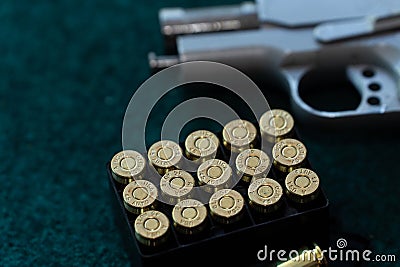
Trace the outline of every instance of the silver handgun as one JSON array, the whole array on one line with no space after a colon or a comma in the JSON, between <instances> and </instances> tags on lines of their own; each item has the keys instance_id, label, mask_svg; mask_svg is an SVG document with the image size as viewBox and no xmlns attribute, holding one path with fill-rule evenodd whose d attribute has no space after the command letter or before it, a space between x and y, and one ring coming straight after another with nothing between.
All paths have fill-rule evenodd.
<instances>
[{"instance_id":1,"label":"silver handgun","mask_svg":"<svg viewBox=\"0 0 400 267\"><path fill-rule=\"evenodd\" d=\"M261 77L278 81L279 87L289 93L293 111L301 121L330 122L334 120L351 124L359 121L370 123L371 119L379 118L379 121L400 121L400 0L257 0L253 2L247 2L237 5L188 9L178 8L162 8L159 13L161 32L164 36L166 48L169 55L159 56L149 53L149 65L155 71L178 63L199 60L215 61L233 66L253 78ZM306 95L316 93L322 96L335 89L355 91L357 103L349 108L330 109L318 106L310 102ZM343 96L344 103L347 96Z\"/></svg>"}]
</instances>

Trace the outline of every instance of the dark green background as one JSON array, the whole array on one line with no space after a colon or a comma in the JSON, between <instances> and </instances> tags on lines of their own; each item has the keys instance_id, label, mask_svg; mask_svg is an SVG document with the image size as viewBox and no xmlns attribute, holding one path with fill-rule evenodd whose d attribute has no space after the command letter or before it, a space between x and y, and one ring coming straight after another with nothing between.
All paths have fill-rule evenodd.
<instances>
[{"instance_id":1,"label":"dark green background","mask_svg":"<svg viewBox=\"0 0 400 267\"><path fill-rule=\"evenodd\" d=\"M147 63L147 53L152 50L162 52L163 43L159 31L157 12L159 8L166 6L203 6L211 3L198 1L131 1L127 0L107 1L102 0L94 1L83 0L25 1L3 0L0 4L0 177L1 184L0 199L0 265L24 266L51 265L106 265L123 266L129 264L127 253L123 251L119 230L114 226L104 165L121 146L121 128L124 111L134 91L150 74ZM398 158L400 147L397 134L380 133L358 139L348 129L342 137L321 131L319 139L305 133L302 137L309 149L309 156L320 176L331 202L333 234L339 236L343 233L352 232L370 239L375 253L395 253L399 259L399 228L400 224ZM214 4L233 3L227 0L213 1Z\"/></svg>"}]
</instances>

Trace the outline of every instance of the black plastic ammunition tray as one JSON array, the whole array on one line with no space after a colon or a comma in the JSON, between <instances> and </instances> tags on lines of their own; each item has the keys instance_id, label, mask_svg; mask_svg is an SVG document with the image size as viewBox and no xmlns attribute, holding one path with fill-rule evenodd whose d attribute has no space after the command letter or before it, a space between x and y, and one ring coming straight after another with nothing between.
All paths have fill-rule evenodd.
<instances>
[{"instance_id":1,"label":"black plastic ammunition tray","mask_svg":"<svg viewBox=\"0 0 400 267\"><path fill-rule=\"evenodd\" d=\"M170 231L168 241L158 247L147 247L138 242L135 237L134 223L136 216L125 210L122 194L125 185L117 183L112 176L109 162L107 168L108 176L115 205L116 218L118 225L123 231L123 235L133 266L156 266L160 264L167 266L185 266L205 264L213 266L220 264L228 264L236 266L248 266L261 263L265 266L267 262L271 262L269 256L264 261L260 261L257 255L259 251L267 249L267 251L284 249L288 251L316 243L321 246L326 246L328 242L328 209L329 203L321 185L318 197L310 203L302 204L295 203L283 194L283 204L279 212L273 215L265 215L255 212L248 203L246 183L240 182L233 188L242 194L245 200L244 215L240 222L230 225L222 225L213 221L208 211L208 226L201 234L194 236L184 235L174 230L171 212L173 207L163 203L156 208L167 215L170 220ZM285 190L284 180L285 176L272 166L268 177L278 181ZM308 160L305 167L312 169ZM260 252L259 256L264 257L264 253ZM219 158L224 159L225 152ZM320 177L322 185L324 180ZM193 177L197 178L194 172ZM180 145L184 151L184 146Z\"/></svg>"}]
</instances>

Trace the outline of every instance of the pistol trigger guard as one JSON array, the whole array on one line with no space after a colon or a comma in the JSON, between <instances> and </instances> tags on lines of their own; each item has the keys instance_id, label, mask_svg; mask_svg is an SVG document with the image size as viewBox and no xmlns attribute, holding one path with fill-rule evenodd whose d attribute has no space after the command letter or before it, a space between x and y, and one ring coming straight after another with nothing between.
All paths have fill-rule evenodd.
<instances>
[{"instance_id":1,"label":"pistol trigger guard","mask_svg":"<svg viewBox=\"0 0 400 267\"><path fill-rule=\"evenodd\" d=\"M400 115L399 80L388 70L380 66L362 64L346 66L346 74L348 79L359 93L361 97L359 105L354 110L332 111L324 111L313 108L304 101L300 95L299 89L301 80L311 69L310 67L294 68L285 70L284 74L288 82L290 89L290 97L293 110L295 114L298 114L299 119L307 123L313 123L317 122L321 123L331 121L332 119L353 122L355 118L367 122L367 118L378 116L386 116L391 119L399 119Z\"/></svg>"},{"instance_id":2,"label":"pistol trigger guard","mask_svg":"<svg viewBox=\"0 0 400 267\"><path fill-rule=\"evenodd\" d=\"M305 68L299 68L287 70L284 71L284 75L286 76L290 89L290 98L293 110L295 111L294 113L300 114L301 118L311 117L320 118L334 118L337 116L336 112L330 112L322 111L315 109L309 105L300 97L299 90L299 86L301 79L311 68L307 67Z\"/></svg>"}]
</instances>

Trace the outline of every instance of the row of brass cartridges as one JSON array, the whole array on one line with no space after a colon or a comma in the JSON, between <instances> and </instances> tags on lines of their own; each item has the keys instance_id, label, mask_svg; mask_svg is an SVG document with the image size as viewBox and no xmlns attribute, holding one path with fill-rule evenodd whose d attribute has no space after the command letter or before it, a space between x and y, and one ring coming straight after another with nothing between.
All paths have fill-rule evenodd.
<instances>
[{"instance_id":1,"label":"row of brass cartridges","mask_svg":"<svg viewBox=\"0 0 400 267\"><path fill-rule=\"evenodd\" d=\"M123 197L125 206L127 210L134 214L139 214L143 212L154 208L158 198L161 199L168 204L173 205L184 199L195 197L192 193L195 183L195 181L191 174L182 170L173 170L163 175L160 181L160 188L162 196L158 197L158 189L153 183L147 180L135 180L126 185L123 191ZM320 181L319 178L315 172L306 168L297 168L287 174L284 183L286 192L289 198L296 202L305 203L315 199L317 195ZM250 204L259 211L266 212L270 211L273 205L281 199L283 190L280 184L276 181L266 176L253 179L248 188L248 195ZM199 168L199 172L203 172L207 178L198 178L214 186L211 193L218 191L225 188L214 182L208 182L210 180L219 182L220 177L215 178L211 178L204 169ZM230 167L225 162L225 166Z\"/></svg>"},{"instance_id":2,"label":"row of brass cartridges","mask_svg":"<svg viewBox=\"0 0 400 267\"><path fill-rule=\"evenodd\" d=\"M233 120L225 125L223 132L223 143L224 147L233 152L238 153L248 148L252 148L255 144L257 133L256 127L250 122L243 120ZM285 138L290 137L293 132L294 122L293 117L286 111L279 109L274 109L262 115L259 123L262 136L271 142L275 141L279 141ZM216 135L210 131L200 130L192 133L185 139L185 155L190 159L204 161L215 157L218 151L219 145L219 141ZM156 143L149 149L148 156L150 162L160 173L164 173L176 166L181 162L183 155L182 151L178 145L171 141L161 141Z\"/></svg>"},{"instance_id":3,"label":"row of brass cartridges","mask_svg":"<svg viewBox=\"0 0 400 267\"><path fill-rule=\"evenodd\" d=\"M155 206L157 195L157 188L151 182L144 180L138 180L130 183L126 186L123 195L124 203L127 210L138 215L134 224L136 238L141 243L147 246L156 246L167 240L170 226L170 222L167 216L162 212L155 210ZM180 201L175 205L172 211L173 226L180 234L191 235L199 233L205 229L207 224L207 208L199 200L188 198ZM280 209L282 202L283 190L280 184L275 180L268 178L260 178L252 181L247 192L249 205L256 212L260 214L267 214L272 213ZM222 189L217 191L211 196L208 204L211 217L216 223L225 224L231 224L241 220L244 212L244 198L240 193L232 189ZM313 171L303 168L299 168L294 170L287 175L285 182L287 196L292 200L301 203L309 202L315 199L319 191L319 178Z\"/></svg>"},{"instance_id":4,"label":"row of brass cartridges","mask_svg":"<svg viewBox=\"0 0 400 267\"><path fill-rule=\"evenodd\" d=\"M307 151L304 145L298 140L289 138L293 131L294 121L292 117L288 112L278 109L274 109L263 114L260 120L260 128L262 135L271 141L277 141L273 148L272 155L274 164L280 171L287 172L302 166L305 161ZM253 124L247 121L241 120L234 120L225 125L223 133L223 142L225 147L236 153L240 153L236 159L236 167L238 174L242 176L244 180L249 182L252 177L263 176L267 170L270 163L269 157L262 151L255 149L247 149L253 147L256 137L257 131ZM113 177L119 182L125 184L137 179L142 179L146 168L146 160L138 153L134 151L123 151L114 156L111 163L112 167ZM150 163L160 174L164 174L171 170L180 168L180 164L183 158L183 152L179 145L172 141L164 140L155 143L150 148L148 152L148 159ZM185 155L191 160L199 160L200 163L214 158L218 151L219 145L219 141L216 135L209 131L203 130L199 130L190 134L185 141Z\"/></svg>"},{"instance_id":5,"label":"row of brass cartridges","mask_svg":"<svg viewBox=\"0 0 400 267\"><path fill-rule=\"evenodd\" d=\"M132 181L144 179L146 172L146 161L140 153L130 150L126 150L118 153L114 156L111 162L112 175L116 181L123 184L127 184ZM304 165L306 158L307 151L305 146L300 141L293 139L283 139L275 144L272 151L273 161L276 168L285 173L289 172ZM238 154L235 160L235 171L244 182L249 182L253 179L266 176L269 170L270 160L269 156L264 152L258 149L246 149ZM232 169L225 161L218 159L210 159L203 162L197 169L197 176L201 185L208 185L219 189L225 187L229 187L232 174ZM158 158L154 161L150 160L152 165L156 164L159 170L161 165L171 164L168 169L163 168L160 172L165 175L171 172L170 174L165 176L161 181L165 181L164 188L161 183L161 189L167 193L174 191L174 188L168 188L168 184L179 187L194 185L194 180L190 174L177 170L175 166L167 160L163 161ZM169 151L179 151L179 145L171 141L161 141L152 146L162 147L157 151L161 156L168 155ZM149 158L155 153L151 149ZM179 176L181 179L174 179Z\"/></svg>"},{"instance_id":6,"label":"row of brass cartridges","mask_svg":"<svg viewBox=\"0 0 400 267\"><path fill-rule=\"evenodd\" d=\"M305 146L300 141L290 138L293 134L294 122L293 117L286 111L279 109L274 109L265 113L261 116L259 124L262 137L271 143L275 143L272 153L274 165L281 171L286 173L303 165L305 161L307 151ZM224 147L235 154L239 154L235 162L236 168L245 181L249 182L253 176L262 176L268 169L270 160L266 153L257 149L253 149L256 143L257 129L251 122L244 120L233 120L224 126L222 134ZM189 134L185 141L185 154L188 159L203 162L213 158L217 155L219 147L219 138L213 133L206 130L199 130ZM148 153L149 162L155 167L161 175L172 169L179 167L180 163L183 158L183 153L179 145L171 141L160 141L151 146Z\"/></svg>"},{"instance_id":7,"label":"row of brass cartridges","mask_svg":"<svg viewBox=\"0 0 400 267\"><path fill-rule=\"evenodd\" d=\"M137 151L127 150L117 153L113 158L111 164L112 173L115 180L124 184L128 183L128 185L136 181L143 183L151 184L150 181L142 181L144 177L145 160ZM210 159L200 164L197 170L198 185L204 185L203 189L211 193L217 190L233 186L232 180L233 172L231 166L223 160L217 159ZM164 173L160 180L159 185L163 199L170 204L174 204L182 198L188 198L195 185L195 180L191 174L183 170L178 169L174 169ZM249 182L256 179L267 177L269 168L270 160L266 153L257 149L248 149L241 152L236 158L236 172L242 180ZM275 158L274 163L286 161L285 168L281 168L284 172L298 169L299 164L295 160L302 156L300 163L305 159L305 149L299 141L292 139L284 139L274 145L274 155L279 155ZM282 146L290 142L295 142L293 148L299 151L294 153L297 156L289 161L285 156L290 146ZM275 153L278 148L284 152ZM294 162L297 165L289 165ZM130 187L126 186L125 190ZM153 191L157 191L156 187ZM137 190L136 194L140 193Z\"/></svg>"}]
</instances>

